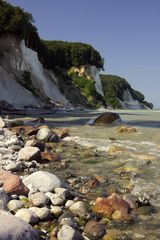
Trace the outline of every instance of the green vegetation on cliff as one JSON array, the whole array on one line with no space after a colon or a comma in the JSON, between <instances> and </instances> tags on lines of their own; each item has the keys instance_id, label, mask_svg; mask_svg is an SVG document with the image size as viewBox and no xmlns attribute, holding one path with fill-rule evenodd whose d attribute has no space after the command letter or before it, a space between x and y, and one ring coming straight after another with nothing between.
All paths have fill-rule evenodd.
<instances>
[{"instance_id":1,"label":"green vegetation on cliff","mask_svg":"<svg viewBox=\"0 0 160 240\"><path fill-rule=\"evenodd\" d=\"M39 37L38 32L34 24L34 20L31 14L23 11L20 7L14 7L6 2L1 0L0 1L0 37L7 34L12 34L16 35L20 39L25 39L26 45L34 50L38 52L39 59L45 67L53 70L58 71L62 69L68 69L73 66L80 66L85 64L89 64L94 65L99 69L103 69L103 65L104 63L98 51L97 51L91 46L87 44L81 43L75 43L59 41L42 41Z\"/></svg>"},{"instance_id":2,"label":"green vegetation on cliff","mask_svg":"<svg viewBox=\"0 0 160 240\"><path fill-rule=\"evenodd\" d=\"M133 89L130 85L125 79L118 76L112 75L100 75L100 79L101 78L104 95L106 101L111 107L116 108L122 108L121 104L119 100L123 101L123 99L124 91L128 89L131 95L134 100L138 100L141 103L150 108L154 108L152 104L145 101L144 102L145 98L144 95L140 92L136 90Z\"/></svg>"}]
</instances>

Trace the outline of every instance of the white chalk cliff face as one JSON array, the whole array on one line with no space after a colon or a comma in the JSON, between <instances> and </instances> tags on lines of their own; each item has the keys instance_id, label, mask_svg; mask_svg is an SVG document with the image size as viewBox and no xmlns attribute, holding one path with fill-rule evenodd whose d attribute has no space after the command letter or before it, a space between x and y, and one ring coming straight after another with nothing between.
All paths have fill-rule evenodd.
<instances>
[{"instance_id":1,"label":"white chalk cliff face","mask_svg":"<svg viewBox=\"0 0 160 240\"><path fill-rule=\"evenodd\" d=\"M22 50L23 60L28 71L30 71L31 75L34 80L34 86L38 88L41 92L43 94L50 98L50 99L54 101L63 102L64 105L68 103L68 101L62 94L59 90L55 83L57 81L53 73L51 74L50 75L50 79L47 75L43 67L38 58L37 53L31 49L26 47L23 39L20 44L21 50Z\"/></svg>"},{"instance_id":2,"label":"white chalk cliff face","mask_svg":"<svg viewBox=\"0 0 160 240\"><path fill-rule=\"evenodd\" d=\"M104 96L103 89L102 91L102 86L98 70L97 69L95 66L91 66L91 74L95 82L95 87L97 92L103 96Z\"/></svg>"},{"instance_id":3,"label":"white chalk cliff face","mask_svg":"<svg viewBox=\"0 0 160 240\"><path fill-rule=\"evenodd\" d=\"M119 100L121 104L124 109L139 110L144 108L143 104L138 101L139 100L134 100L131 95L130 91L127 89L128 90L124 90L123 95L123 101Z\"/></svg>"},{"instance_id":4,"label":"white chalk cliff face","mask_svg":"<svg viewBox=\"0 0 160 240\"><path fill-rule=\"evenodd\" d=\"M30 105L38 107L42 105L42 101L36 97L29 91L20 84L20 81L22 77L23 71L29 71L31 75L32 85L39 91L41 96L46 97L50 99L55 102L61 102L65 107L69 102L65 97L59 90L56 84L57 80L53 72L43 69L43 67L39 60L36 52L26 46L23 39L20 43L13 36L9 36L0 39L0 96L0 100L4 100L16 107L19 108Z\"/></svg>"}]
</instances>

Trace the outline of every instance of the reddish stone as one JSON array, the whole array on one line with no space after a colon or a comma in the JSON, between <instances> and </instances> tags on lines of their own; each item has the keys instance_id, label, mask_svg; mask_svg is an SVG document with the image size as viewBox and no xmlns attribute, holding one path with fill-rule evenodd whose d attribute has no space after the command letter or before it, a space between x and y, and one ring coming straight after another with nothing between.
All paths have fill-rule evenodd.
<instances>
[{"instance_id":1,"label":"reddish stone","mask_svg":"<svg viewBox=\"0 0 160 240\"><path fill-rule=\"evenodd\" d=\"M61 156L55 153L53 153L49 151L44 151L46 152L41 152L41 154L42 160L53 161L58 161L62 158L59 157Z\"/></svg>"},{"instance_id":2,"label":"reddish stone","mask_svg":"<svg viewBox=\"0 0 160 240\"><path fill-rule=\"evenodd\" d=\"M3 182L3 188L6 193L20 195L28 195L29 191L29 189L23 184L21 178L20 180L19 176L15 175L5 171L1 170L0 171L0 181Z\"/></svg>"},{"instance_id":3,"label":"reddish stone","mask_svg":"<svg viewBox=\"0 0 160 240\"><path fill-rule=\"evenodd\" d=\"M108 205L108 201L107 198L97 198L95 204L94 206L93 204L92 211L95 213L100 214L110 218L111 217L113 212L114 212L112 208Z\"/></svg>"},{"instance_id":4,"label":"reddish stone","mask_svg":"<svg viewBox=\"0 0 160 240\"><path fill-rule=\"evenodd\" d=\"M120 212L119 216L126 219L126 216L128 216L129 209L130 209L129 205L122 197L115 193L113 193L107 198L97 198L95 204L92 208L92 211L99 214L106 216L110 218L114 212L118 211L118 213Z\"/></svg>"}]
</instances>

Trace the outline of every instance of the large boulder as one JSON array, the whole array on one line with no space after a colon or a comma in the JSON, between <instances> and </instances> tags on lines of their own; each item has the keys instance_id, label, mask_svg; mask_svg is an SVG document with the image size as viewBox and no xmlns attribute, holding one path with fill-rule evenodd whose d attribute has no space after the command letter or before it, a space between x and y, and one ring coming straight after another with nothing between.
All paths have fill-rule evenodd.
<instances>
[{"instance_id":1,"label":"large boulder","mask_svg":"<svg viewBox=\"0 0 160 240\"><path fill-rule=\"evenodd\" d=\"M104 125L114 123L116 121L121 121L121 120L120 116L116 113L110 112L106 112L104 113L99 116L94 120L93 125Z\"/></svg>"},{"instance_id":2,"label":"large boulder","mask_svg":"<svg viewBox=\"0 0 160 240\"><path fill-rule=\"evenodd\" d=\"M0 239L7 240L15 239L18 240L38 240L40 239L36 231L30 225L25 222L21 220L17 217L10 214L3 214L1 211L0 216Z\"/></svg>"},{"instance_id":3,"label":"large boulder","mask_svg":"<svg viewBox=\"0 0 160 240\"><path fill-rule=\"evenodd\" d=\"M37 191L44 192L50 192L54 191L55 188L60 187L61 187L62 184L59 178L55 175L51 173L43 171L38 171L28 176L23 179L23 183L30 189L34 189L33 188Z\"/></svg>"}]
</instances>

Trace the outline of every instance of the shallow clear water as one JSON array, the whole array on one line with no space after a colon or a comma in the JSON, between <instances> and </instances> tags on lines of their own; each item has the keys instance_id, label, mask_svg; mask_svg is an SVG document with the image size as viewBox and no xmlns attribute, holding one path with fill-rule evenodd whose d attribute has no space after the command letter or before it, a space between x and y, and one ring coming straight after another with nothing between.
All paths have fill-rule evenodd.
<instances>
[{"instance_id":1,"label":"shallow clear water","mask_svg":"<svg viewBox=\"0 0 160 240\"><path fill-rule=\"evenodd\" d=\"M91 147L97 154L92 156L89 156L82 153L73 155L70 152L64 157L70 160L73 168L77 175L101 175L107 178L110 184L112 184L118 188L122 192L131 192L136 195L136 189L133 187L140 187L139 193L142 195L149 196L150 203L157 208L157 212L148 216L142 216L137 220L131 224L117 227L122 230L128 233L129 239L149 239L153 240L160 239L160 213L159 209L160 205L160 111L151 111L147 110L141 111L124 111L115 111L120 114L122 121L121 125L127 125L134 126L137 130L137 132L129 133L118 133L117 129L119 125L103 126L89 126L84 124L90 119L94 118L100 114L100 112L82 111L60 111L53 114L49 114L44 116L50 126L55 127L69 127L71 136L67 141L72 141L86 147L86 149ZM108 152L109 147L115 145L123 148L122 152L117 153L110 155Z\"/></svg>"}]
</instances>

